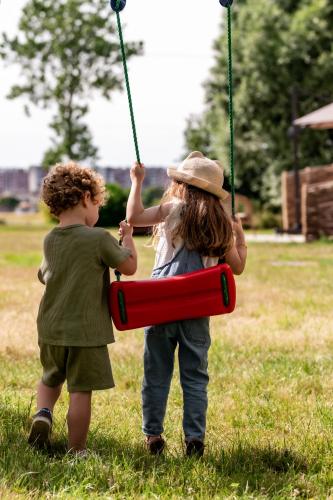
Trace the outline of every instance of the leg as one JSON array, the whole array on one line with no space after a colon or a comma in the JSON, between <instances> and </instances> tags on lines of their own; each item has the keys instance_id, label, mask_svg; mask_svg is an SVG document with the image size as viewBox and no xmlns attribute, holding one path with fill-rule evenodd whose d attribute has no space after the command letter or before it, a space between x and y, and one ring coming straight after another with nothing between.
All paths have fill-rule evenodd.
<instances>
[{"instance_id":1,"label":"leg","mask_svg":"<svg viewBox=\"0 0 333 500\"><path fill-rule=\"evenodd\" d=\"M86 449L86 441L90 423L91 415L91 400L92 392L75 392L70 394L70 403L67 416L68 430L68 438L69 442L68 446L69 450L76 451L81 451Z\"/></svg>"},{"instance_id":2,"label":"leg","mask_svg":"<svg viewBox=\"0 0 333 500\"><path fill-rule=\"evenodd\" d=\"M208 350L210 346L209 323L209 318L201 318L193 320L189 320L182 322L180 328L179 355L180 378L183 391L184 408L183 419L183 427L186 441L197 440L204 442L206 423L206 415L208 402L207 395L207 387L209 379L208 374Z\"/></svg>"},{"instance_id":3,"label":"leg","mask_svg":"<svg viewBox=\"0 0 333 500\"><path fill-rule=\"evenodd\" d=\"M53 418L52 417L52 413L54 406L60 395L62 387L62 384L52 387L48 386L41 381L40 382L37 389L37 411L33 418L28 439L28 443L39 448L48 447L50 444L50 438L52 427Z\"/></svg>"},{"instance_id":4,"label":"leg","mask_svg":"<svg viewBox=\"0 0 333 500\"><path fill-rule=\"evenodd\" d=\"M37 391L37 412L33 417L28 440L29 444L42 448L50 445L50 441L53 419L52 415L53 409L60 395L63 381L65 380L65 376L63 362L63 357L66 356L66 349L62 347L43 344L40 344L40 357L43 368L43 377L38 386Z\"/></svg>"},{"instance_id":5,"label":"leg","mask_svg":"<svg viewBox=\"0 0 333 500\"><path fill-rule=\"evenodd\" d=\"M151 327L145 331L144 362L144 376L142 390L143 420L143 432L148 436L158 436L163 433L163 424L174 364L174 354L177 343L177 341L171 324Z\"/></svg>"},{"instance_id":6,"label":"leg","mask_svg":"<svg viewBox=\"0 0 333 500\"><path fill-rule=\"evenodd\" d=\"M41 410L42 408L46 408L53 412L54 407L61 393L62 383L54 387L50 387L44 384L41 380L37 389L37 411Z\"/></svg>"},{"instance_id":7,"label":"leg","mask_svg":"<svg viewBox=\"0 0 333 500\"><path fill-rule=\"evenodd\" d=\"M70 402L67 416L68 432L68 444L69 450L76 452L85 450L87 437L91 418L91 407L92 391L106 389L114 387L112 372L107 345L99 347L69 347L66 363L67 384L70 397Z\"/></svg>"},{"instance_id":8,"label":"leg","mask_svg":"<svg viewBox=\"0 0 333 500\"><path fill-rule=\"evenodd\" d=\"M37 410L44 408L48 409L52 412L61 392L62 385L66 377L65 362L67 355L67 348L60 346L56 346L45 344L40 344L40 358L43 369L43 376L37 388Z\"/></svg>"}]
</instances>

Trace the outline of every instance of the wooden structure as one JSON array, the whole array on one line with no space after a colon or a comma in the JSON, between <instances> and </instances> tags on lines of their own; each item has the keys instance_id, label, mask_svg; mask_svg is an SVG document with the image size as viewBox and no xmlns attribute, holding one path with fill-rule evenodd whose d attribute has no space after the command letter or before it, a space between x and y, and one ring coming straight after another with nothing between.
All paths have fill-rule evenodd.
<instances>
[{"instance_id":1,"label":"wooden structure","mask_svg":"<svg viewBox=\"0 0 333 500\"><path fill-rule=\"evenodd\" d=\"M301 196L301 209L302 231L308 242L321 236L333 236L333 164L319 167L308 167L299 171L299 176ZM283 228L286 231L292 231L295 227L296 223L295 202L295 176L293 172L283 172L282 177L282 206Z\"/></svg>"}]
</instances>

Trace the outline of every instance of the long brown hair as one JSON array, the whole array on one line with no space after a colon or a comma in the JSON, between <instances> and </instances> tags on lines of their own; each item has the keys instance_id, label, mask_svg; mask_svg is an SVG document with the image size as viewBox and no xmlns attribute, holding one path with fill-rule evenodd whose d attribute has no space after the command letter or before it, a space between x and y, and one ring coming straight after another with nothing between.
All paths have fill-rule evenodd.
<instances>
[{"instance_id":1,"label":"long brown hair","mask_svg":"<svg viewBox=\"0 0 333 500\"><path fill-rule=\"evenodd\" d=\"M172 242L178 237L182 238L187 249L192 250L196 250L200 255L214 257L223 257L231 248L233 244L233 235L232 226L230 218L223 207L219 198L208 192L201 189L179 181L172 180L171 184L165 193L161 201L161 204L169 202L174 198L178 198L183 202L181 207L180 220L176 227L172 229ZM158 236L158 228L155 228L154 234Z\"/></svg>"}]
</instances>

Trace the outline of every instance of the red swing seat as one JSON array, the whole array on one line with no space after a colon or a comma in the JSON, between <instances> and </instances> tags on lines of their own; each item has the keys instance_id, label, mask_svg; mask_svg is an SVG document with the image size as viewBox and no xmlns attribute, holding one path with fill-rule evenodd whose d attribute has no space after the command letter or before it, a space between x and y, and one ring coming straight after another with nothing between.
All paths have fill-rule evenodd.
<instances>
[{"instance_id":1,"label":"red swing seat","mask_svg":"<svg viewBox=\"0 0 333 500\"><path fill-rule=\"evenodd\" d=\"M112 319L117 329L121 331L139 328L146 326L202 317L230 313L234 310L236 301L236 290L234 276L228 264L219 264L209 268L175 276L157 279L134 281L116 281L111 284L109 295L109 305Z\"/></svg>"}]
</instances>

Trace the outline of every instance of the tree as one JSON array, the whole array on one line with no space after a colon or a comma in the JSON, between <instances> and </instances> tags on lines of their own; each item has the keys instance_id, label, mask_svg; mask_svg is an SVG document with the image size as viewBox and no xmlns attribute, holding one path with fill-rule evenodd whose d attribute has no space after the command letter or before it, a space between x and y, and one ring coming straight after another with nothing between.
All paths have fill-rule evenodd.
<instances>
[{"instance_id":1,"label":"tree","mask_svg":"<svg viewBox=\"0 0 333 500\"><path fill-rule=\"evenodd\" d=\"M279 180L281 171L292 168L292 156L288 132L291 122L291 90L296 84L300 97L299 116L327 103L332 99L333 63L333 3L329 0L259 0L255 2L244 0L234 5L234 49L233 53L234 65L235 147L236 171L236 185L239 192L260 200L264 204L276 205L279 201ZM209 150L213 156L222 158L228 165L228 101L226 21L224 16L221 27L221 34L214 44L215 62L205 86L206 108L202 116L198 117L199 129L195 131L195 138L204 133L203 148ZM328 134L322 131L303 131L301 141L300 155L302 164L321 164L331 160L332 145ZM185 135L187 150L198 148L197 141L193 141L193 133L188 126Z\"/></svg>"},{"instance_id":2,"label":"tree","mask_svg":"<svg viewBox=\"0 0 333 500\"><path fill-rule=\"evenodd\" d=\"M17 198L9 196L7 197L0 198L0 210L7 211L14 211L17 206L18 206L20 202Z\"/></svg>"},{"instance_id":3,"label":"tree","mask_svg":"<svg viewBox=\"0 0 333 500\"><path fill-rule=\"evenodd\" d=\"M116 227L121 221L125 219L126 215L126 205L129 193L129 189L124 189L117 184L106 184L107 196L107 201L105 205L101 208L100 213L99 219L97 225L104 227Z\"/></svg>"},{"instance_id":4,"label":"tree","mask_svg":"<svg viewBox=\"0 0 333 500\"><path fill-rule=\"evenodd\" d=\"M13 86L8 97L12 99L22 96L27 96L32 104L46 108L55 107L56 111L50 124L54 134L52 147L44 154L43 165L48 166L62 159L84 160L97 159L97 149L94 145L90 131L83 119L89 110L88 102L97 90L104 98L110 99L113 91L121 89L123 82L120 51L115 30L115 19L108 3L104 0L90 0L86 3L79 0L29 0L23 10L19 24L19 34L10 39L6 34L2 34L0 53L3 59L10 63L17 64L22 68L23 82ZM142 50L142 43L127 43L127 57L140 54ZM29 115L29 105L25 108Z\"/></svg>"},{"instance_id":5,"label":"tree","mask_svg":"<svg viewBox=\"0 0 333 500\"><path fill-rule=\"evenodd\" d=\"M187 120L187 124L185 132L185 141L188 146L190 150L195 151L200 150L205 156L210 157L215 154L212 148L211 140L211 136L210 129L204 119L204 118L195 115L191 115Z\"/></svg>"},{"instance_id":6,"label":"tree","mask_svg":"<svg viewBox=\"0 0 333 500\"><path fill-rule=\"evenodd\" d=\"M142 200L143 204L146 208L151 207L160 203L162 197L165 190L162 187L158 186L152 186L145 188L142 193Z\"/></svg>"}]
</instances>

